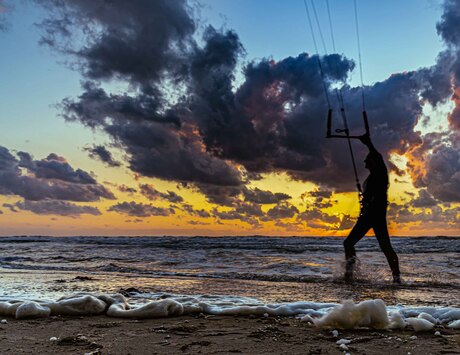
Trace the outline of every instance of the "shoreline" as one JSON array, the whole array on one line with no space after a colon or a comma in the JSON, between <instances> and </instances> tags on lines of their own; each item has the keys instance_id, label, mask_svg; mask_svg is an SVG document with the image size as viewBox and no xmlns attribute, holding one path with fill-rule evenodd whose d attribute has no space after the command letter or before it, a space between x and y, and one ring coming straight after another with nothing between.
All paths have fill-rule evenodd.
<instances>
[{"instance_id":1,"label":"shoreline","mask_svg":"<svg viewBox=\"0 0 460 355\"><path fill-rule=\"evenodd\" d=\"M332 279L327 279L309 282L279 282L259 280L227 279L198 277L194 278L175 276L137 276L108 273L90 273L71 271L26 270L0 268L0 276L3 284L0 290L0 299L5 301L12 299L32 300L36 299L53 300L80 292L95 293L122 293L129 289L133 289L145 295L145 297L155 299L170 295L192 296L197 295L210 295L218 297L223 297L227 296L252 298L264 303L280 303L302 301L310 301L330 303L340 303L344 300L349 299L359 302L370 299L382 299L388 306L400 304L413 307L426 306L455 307L460 308L460 289L457 285L406 283L395 285L389 282L375 281L361 281L351 284Z\"/></svg>"},{"instance_id":2,"label":"shoreline","mask_svg":"<svg viewBox=\"0 0 460 355\"><path fill-rule=\"evenodd\" d=\"M0 324L0 353L31 354L46 354L50 353L69 354L167 354L228 354L232 353L253 354L281 353L298 354L333 354L344 353L376 355L389 352L393 355L422 354L460 354L460 332L449 329L436 329L426 332L415 332L411 330L376 330L372 329L346 330L339 330L338 337L334 337L331 330L319 329L297 319L285 317L224 316L204 315L200 315L138 320L132 319L108 318L104 316L80 317L53 316L45 319L31 320L22 320L8 319L8 324ZM341 339L351 340L346 351L335 342ZM441 335L434 335L435 331L439 331Z\"/></svg>"}]
</instances>

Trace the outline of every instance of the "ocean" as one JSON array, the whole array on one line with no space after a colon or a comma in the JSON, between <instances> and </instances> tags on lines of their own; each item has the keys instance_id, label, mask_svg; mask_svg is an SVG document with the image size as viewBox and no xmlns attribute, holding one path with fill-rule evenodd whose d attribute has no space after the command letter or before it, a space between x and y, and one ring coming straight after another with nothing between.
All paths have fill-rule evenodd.
<instances>
[{"instance_id":1,"label":"ocean","mask_svg":"<svg viewBox=\"0 0 460 355\"><path fill-rule=\"evenodd\" d=\"M460 307L460 238L448 237L393 237L392 242L400 260L403 285L392 286L390 270L375 238L368 236L357 244L357 253L360 261L356 282L350 285L342 282L343 264L343 238L333 237L167 237L25 237L0 237L0 298L4 300L15 299L45 299L52 300L78 292L123 293L137 300L191 295L221 302L227 300L243 304L249 302L293 302L297 301L340 302L346 298L358 301L380 298L390 305L403 304L407 306L430 305Z\"/></svg>"}]
</instances>

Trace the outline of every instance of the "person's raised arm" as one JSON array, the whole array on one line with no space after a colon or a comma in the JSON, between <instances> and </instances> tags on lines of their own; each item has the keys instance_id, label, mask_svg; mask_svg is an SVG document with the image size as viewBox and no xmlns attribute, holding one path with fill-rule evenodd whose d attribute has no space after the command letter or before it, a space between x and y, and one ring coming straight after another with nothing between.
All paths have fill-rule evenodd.
<instances>
[{"instance_id":1,"label":"person's raised arm","mask_svg":"<svg viewBox=\"0 0 460 355\"><path fill-rule=\"evenodd\" d=\"M368 147L370 152L372 153L376 153L380 154L376 149L371 140L369 135L367 134L363 135L358 137L361 142Z\"/></svg>"},{"instance_id":2,"label":"person's raised arm","mask_svg":"<svg viewBox=\"0 0 460 355\"><path fill-rule=\"evenodd\" d=\"M375 171L382 171L386 172L387 170L382 156L377 150L373 144L371 140L369 135L365 134L366 135L359 136L359 139L362 143L368 147L369 151L369 155L373 162L376 169Z\"/></svg>"}]
</instances>

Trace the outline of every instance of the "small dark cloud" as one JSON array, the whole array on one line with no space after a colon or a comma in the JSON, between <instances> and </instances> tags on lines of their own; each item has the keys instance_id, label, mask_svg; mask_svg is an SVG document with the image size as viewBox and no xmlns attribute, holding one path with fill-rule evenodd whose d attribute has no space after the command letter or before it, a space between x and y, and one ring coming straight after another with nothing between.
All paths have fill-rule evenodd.
<instances>
[{"instance_id":1,"label":"small dark cloud","mask_svg":"<svg viewBox=\"0 0 460 355\"><path fill-rule=\"evenodd\" d=\"M278 220L273 224L278 227L284 229L284 230L293 232L300 233L304 232L304 227L298 224L290 222L287 223L282 221L283 220Z\"/></svg>"},{"instance_id":2,"label":"small dark cloud","mask_svg":"<svg viewBox=\"0 0 460 355\"><path fill-rule=\"evenodd\" d=\"M298 214L296 218L298 221L302 221L306 223L308 227L315 228L319 228L327 230L340 224L340 229L346 229L352 222L348 215L341 218L337 216L327 214L323 212L318 208L312 208Z\"/></svg>"},{"instance_id":3,"label":"small dark cloud","mask_svg":"<svg viewBox=\"0 0 460 355\"><path fill-rule=\"evenodd\" d=\"M262 190L258 188L250 189L246 188L242 190L245 200L246 201L255 203L260 204L275 204L281 201L293 198L289 195L284 193L274 193L270 191L266 190Z\"/></svg>"},{"instance_id":4,"label":"small dark cloud","mask_svg":"<svg viewBox=\"0 0 460 355\"><path fill-rule=\"evenodd\" d=\"M121 166L121 163L115 160L114 159L110 151L107 150L105 146L99 145L95 145L91 147L85 147L84 150L88 152L89 156L94 159L99 160L111 167L117 167Z\"/></svg>"},{"instance_id":5,"label":"small dark cloud","mask_svg":"<svg viewBox=\"0 0 460 355\"><path fill-rule=\"evenodd\" d=\"M26 200L18 202L13 206L19 209L30 211L36 214L45 215L56 215L74 217L79 216L83 214L98 215L102 215L98 208L90 206L83 206L68 202L64 201L54 200L45 199L40 201L30 201Z\"/></svg>"},{"instance_id":6,"label":"small dark cloud","mask_svg":"<svg viewBox=\"0 0 460 355\"><path fill-rule=\"evenodd\" d=\"M286 202L282 202L274 207L267 211L267 214L270 218L275 219L293 218L295 215L299 213L299 210L295 206L290 204Z\"/></svg>"},{"instance_id":7,"label":"small dark cloud","mask_svg":"<svg viewBox=\"0 0 460 355\"><path fill-rule=\"evenodd\" d=\"M166 208L156 207L149 204L137 203L132 201L130 202L124 202L118 203L108 208L107 211L115 212L131 216L138 217L161 216L168 216L176 213L173 208Z\"/></svg>"},{"instance_id":8,"label":"small dark cloud","mask_svg":"<svg viewBox=\"0 0 460 355\"><path fill-rule=\"evenodd\" d=\"M260 205L255 203L248 202L242 203L244 202L240 202L235 208L235 211L246 216L260 217L264 215L264 213L262 210Z\"/></svg>"},{"instance_id":9,"label":"small dark cloud","mask_svg":"<svg viewBox=\"0 0 460 355\"><path fill-rule=\"evenodd\" d=\"M142 219L137 218L132 220L130 219L125 220L126 223L144 223L146 222Z\"/></svg>"},{"instance_id":10,"label":"small dark cloud","mask_svg":"<svg viewBox=\"0 0 460 355\"><path fill-rule=\"evenodd\" d=\"M412 207L428 207L437 205L437 202L430 194L426 189L421 189L423 190L419 190L419 192L418 197L411 202Z\"/></svg>"},{"instance_id":11,"label":"small dark cloud","mask_svg":"<svg viewBox=\"0 0 460 355\"><path fill-rule=\"evenodd\" d=\"M244 218L244 215L233 210L227 211L220 211L216 208L213 208L212 211L213 215L218 218L222 220L240 220Z\"/></svg>"},{"instance_id":12,"label":"small dark cloud","mask_svg":"<svg viewBox=\"0 0 460 355\"><path fill-rule=\"evenodd\" d=\"M397 221L398 223L403 224L414 223L420 225L425 225L429 228L428 223L441 223L443 227L447 228L451 227L455 228L460 222L459 216L460 212L460 207L446 208L442 208L438 205L432 206L428 208L424 208L418 212L414 212L410 206L406 205L392 204L389 207L389 214L390 218Z\"/></svg>"},{"instance_id":13,"label":"small dark cloud","mask_svg":"<svg viewBox=\"0 0 460 355\"><path fill-rule=\"evenodd\" d=\"M312 206L316 209L328 208L333 206L333 203L335 203L338 201L332 199L333 191L326 189L318 189L316 190L308 191L304 193L300 196L302 200L306 203L308 207Z\"/></svg>"},{"instance_id":14,"label":"small dark cloud","mask_svg":"<svg viewBox=\"0 0 460 355\"><path fill-rule=\"evenodd\" d=\"M245 186L223 186L210 184L206 184L198 183L200 184L195 184L196 188L195 189L204 194L209 202L214 204L231 207L235 205L240 201L239 197L243 190Z\"/></svg>"},{"instance_id":15,"label":"small dark cloud","mask_svg":"<svg viewBox=\"0 0 460 355\"><path fill-rule=\"evenodd\" d=\"M117 187L119 191L130 194L133 194L137 192L137 189L134 188L123 184L119 185Z\"/></svg>"},{"instance_id":16,"label":"small dark cloud","mask_svg":"<svg viewBox=\"0 0 460 355\"><path fill-rule=\"evenodd\" d=\"M183 198L176 193L172 191L168 191L165 193L159 191L155 189L152 185L146 184L141 184L139 185L140 191L141 193L150 200L154 200L161 199L166 200L172 203L178 203L183 202Z\"/></svg>"},{"instance_id":17,"label":"small dark cloud","mask_svg":"<svg viewBox=\"0 0 460 355\"><path fill-rule=\"evenodd\" d=\"M192 220L193 221L188 221L187 223L191 225L207 225L211 224L209 222L205 222Z\"/></svg>"},{"instance_id":18,"label":"small dark cloud","mask_svg":"<svg viewBox=\"0 0 460 355\"><path fill-rule=\"evenodd\" d=\"M20 211L19 210L15 204L12 204L4 203L3 206L4 207L8 209L12 212L16 213Z\"/></svg>"},{"instance_id":19,"label":"small dark cloud","mask_svg":"<svg viewBox=\"0 0 460 355\"><path fill-rule=\"evenodd\" d=\"M19 152L17 153L20 158L19 167L25 168L34 173L37 178L51 179L60 180L72 183L81 184L95 184L96 180L88 173L80 169L73 169L64 157L59 156L53 153L49 154L45 159L37 160L33 160L31 154L24 152Z\"/></svg>"},{"instance_id":20,"label":"small dark cloud","mask_svg":"<svg viewBox=\"0 0 460 355\"><path fill-rule=\"evenodd\" d=\"M179 208L188 213L189 215L198 217L205 218L211 217L211 214L207 211L203 209L196 209L191 205L187 203L182 203Z\"/></svg>"},{"instance_id":21,"label":"small dark cloud","mask_svg":"<svg viewBox=\"0 0 460 355\"><path fill-rule=\"evenodd\" d=\"M260 221L256 218L252 216L250 216L244 213L239 212L235 210L225 211L220 211L216 208L212 208L212 215L220 220L238 220L249 224L253 226L257 226L260 225Z\"/></svg>"}]
</instances>

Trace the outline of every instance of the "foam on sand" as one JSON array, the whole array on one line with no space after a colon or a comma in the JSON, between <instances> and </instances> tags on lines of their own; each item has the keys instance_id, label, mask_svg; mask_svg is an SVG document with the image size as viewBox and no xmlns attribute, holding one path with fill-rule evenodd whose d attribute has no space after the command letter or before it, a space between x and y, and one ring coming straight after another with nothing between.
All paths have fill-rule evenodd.
<instances>
[{"instance_id":1,"label":"foam on sand","mask_svg":"<svg viewBox=\"0 0 460 355\"><path fill-rule=\"evenodd\" d=\"M345 301L339 306L334 308L324 316L317 320L313 319L314 324L319 327L350 329L364 327L379 329L387 328L389 321L385 305L383 301L379 299L375 300L364 301L358 304L356 304L350 300Z\"/></svg>"},{"instance_id":2,"label":"foam on sand","mask_svg":"<svg viewBox=\"0 0 460 355\"><path fill-rule=\"evenodd\" d=\"M413 327L415 331L427 331L433 329L435 324L434 324L427 320L422 318L416 318L408 318L407 317L406 322Z\"/></svg>"},{"instance_id":3,"label":"foam on sand","mask_svg":"<svg viewBox=\"0 0 460 355\"><path fill-rule=\"evenodd\" d=\"M358 303L348 300L341 304L309 302L297 302L277 304L263 304L256 301L245 299L234 299L204 296L171 297L152 301L142 304L129 304L125 296L118 294L94 294L80 293L54 301L30 301L12 300L0 302L0 316L13 317L19 319L48 317L56 315L77 316L105 315L109 317L130 318L159 318L201 313L215 315L223 315L242 316L253 315L262 317L279 316L295 316L317 327L336 329L332 332L338 335L337 329L371 328L376 329L402 329L408 326L417 331L428 331L433 329L436 325L449 327L453 329L460 329L460 309L449 307L440 308L432 307L420 307L414 308L398 306L387 307L383 301L379 299L365 301Z\"/></svg>"}]
</instances>

